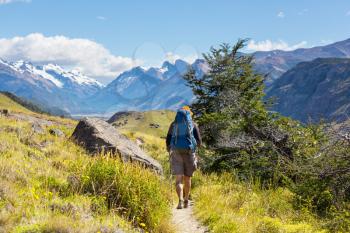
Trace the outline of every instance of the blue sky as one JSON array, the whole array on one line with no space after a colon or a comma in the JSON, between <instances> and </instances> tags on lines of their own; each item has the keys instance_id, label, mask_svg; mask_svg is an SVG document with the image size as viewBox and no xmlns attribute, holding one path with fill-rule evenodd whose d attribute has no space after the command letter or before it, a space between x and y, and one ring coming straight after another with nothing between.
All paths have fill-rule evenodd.
<instances>
[{"instance_id":1,"label":"blue sky","mask_svg":"<svg viewBox=\"0 0 350 233\"><path fill-rule=\"evenodd\" d=\"M37 63L54 62L61 65L79 69L96 78L108 79L126 69L138 64L146 66L158 64L163 59L174 59L181 57L191 60L205 52L213 45L217 45L223 42L234 42L239 38L252 38L248 50L292 49L300 47L309 47L346 39L350 37L350 0L344 0L242 0L192 0L162 1L150 0L146 1L136 0L122 1L98 0L0 0L0 57L9 60L21 58ZM79 58L84 56L86 52L86 58Z\"/></svg>"}]
</instances>

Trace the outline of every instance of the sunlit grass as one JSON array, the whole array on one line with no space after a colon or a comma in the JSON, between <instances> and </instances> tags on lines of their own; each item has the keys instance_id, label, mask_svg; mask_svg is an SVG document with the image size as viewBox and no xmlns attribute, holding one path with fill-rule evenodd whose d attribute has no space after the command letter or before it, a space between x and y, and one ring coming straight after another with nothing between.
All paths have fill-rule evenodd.
<instances>
[{"instance_id":1,"label":"sunlit grass","mask_svg":"<svg viewBox=\"0 0 350 233\"><path fill-rule=\"evenodd\" d=\"M142 229L153 229L153 232L173 232L172 227L169 221L169 213L170 207L167 201L167 188L161 185L164 181L160 179L158 175L132 164L121 164L117 159L109 158L107 162L103 158L91 157L82 148L74 144L69 138L77 122L69 119L62 119L58 117L45 116L29 112L19 107L10 110L56 121L56 125L44 127L45 133L36 135L32 131L32 123L0 116L0 232L8 233L41 232L115 232L118 228L128 232L136 231L136 227ZM124 192L119 194L126 200L122 204L134 211L127 215L120 213L119 209L109 205L101 196L84 191L86 183L82 184L80 178L90 171L101 159L112 166L119 164L120 170L124 176L120 176L120 185L124 185ZM60 138L49 134L49 128L57 128L62 130L67 137ZM130 193L127 192L129 181L133 182L135 190ZM155 214L145 218L145 206ZM139 222L134 220L133 212L142 214ZM158 195L159 199L152 202L151 195ZM149 205L144 205L144 201L150 203ZM90 177L99 174L92 173ZM134 199L129 199L131 193Z\"/></svg>"},{"instance_id":2,"label":"sunlit grass","mask_svg":"<svg viewBox=\"0 0 350 233\"><path fill-rule=\"evenodd\" d=\"M140 112L139 115L135 116L132 115L127 117L123 117L113 124L118 125L118 123L122 123L122 125L118 127L120 130L128 132L139 132L145 134L154 136L160 138L164 138L168 130L170 124L173 120L175 116L175 112L167 110L156 110L154 111ZM151 126L151 124L156 124L158 127Z\"/></svg>"},{"instance_id":3,"label":"sunlit grass","mask_svg":"<svg viewBox=\"0 0 350 233\"><path fill-rule=\"evenodd\" d=\"M208 226L212 232L225 233L245 232L268 233L307 233L328 232L321 229L321 223L307 211L298 211L294 210L292 205L293 193L284 188L261 190L259 183L243 183L238 181L232 174L212 175L207 176L199 174L195 181L197 184L194 192L194 196L196 201L195 210L196 214L203 223Z\"/></svg>"}]
</instances>

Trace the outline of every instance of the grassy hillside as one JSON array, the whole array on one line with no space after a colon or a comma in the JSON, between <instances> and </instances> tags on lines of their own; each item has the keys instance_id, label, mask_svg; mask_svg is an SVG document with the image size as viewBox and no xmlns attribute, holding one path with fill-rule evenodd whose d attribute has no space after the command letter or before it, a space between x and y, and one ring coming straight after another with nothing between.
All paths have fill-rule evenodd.
<instances>
[{"instance_id":1,"label":"grassy hillside","mask_svg":"<svg viewBox=\"0 0 350 233\"><path fill-rule=\"evenodd\" d=\"M15 95L9 92L0 92L1 95L6 97L10 99L18 105L23 106L27 109L34 112L39 113L52 115L59 116L69 116L69 113L60 109L56 107L50 107L37 104L23 98Z\"/></svg>"},{"instance_id":2,"label":"grassy hillside","mask_svg":"<svg viewBox=\"0 0 350 233\"><path fill-rule=\"evenodd\" d=\"M167 110L155 110L157 111L137 112L127 112L119 114L110 122L118 128L125 131L134 132L141 132L150 135L160 137L165 137L170 124L173 120L175 116L175 112Z\"/></svg>"},{"instance_id":3,"label":"grassy hillside","mask_svg":"<svg viewBox=\"0 0 350 233\"><path fill-rule=\"evenodd\" d=\"M2 93L0 93L0 108L3 109L7 109L11 111L18 112L31 113L33 112L29 110L13 100L4 94Z\"/></svg>"},{"instance_id":4,"label":"grassy hillside","mask_svg":"<svg viewBox=\"0 0 350 233\"><path fill-rule=\"evenodd\" d=\"M12 101L4 95L0 95L0 109L8 109L14 114L19 114L53 121L53 126L43 126L44 134L33 133L31 122L0 115L0 232L9 233L37 233L45 232L80 233L115 232L118 228L127 232L136 232L137 228L155 232L173 232L169 222L170 214L168 184L155 174L136 165L124 164L117 159L106 156L91 157L81 148L68 139L77 123L76 121L34 113ZM59 129L65 133L66 137L53 136L48 132L52 128Z\"/></svg>"}]
</instances>

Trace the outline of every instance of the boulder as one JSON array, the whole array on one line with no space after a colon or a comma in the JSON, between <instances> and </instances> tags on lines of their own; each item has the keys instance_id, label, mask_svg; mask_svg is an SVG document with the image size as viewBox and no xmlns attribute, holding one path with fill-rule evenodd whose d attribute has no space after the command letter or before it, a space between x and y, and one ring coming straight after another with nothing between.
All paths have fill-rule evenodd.
<instances>
[{"instance_id":1,"label":"boulder","mask_svg":"<svg viewBox=\"0 0 350 233\"><path fill-rule=\"evenodd\" d=\"M159 124L155 123L150 123L149 127L150 125L150 128L158 128L161 126Z\"/></svg>"},{"instance_id":2,"label":"boulder","mask_svg":"<svg viewBox=\"0 0 350 233\"><path fill-rule=\"evenodd\" d=\"M5 116L9 116L10 112L10 110L6 109L1 109L0 112L0 114Z\"/></svg>"},{"instance_id":3,"label":"boulder","mask_svg":"<svg viewBox=\"0 0 350 233\"><path fill-rule=\"evenodd\" d=\"M33 133L42 134L45 132L44 128L42 127L43 126L37 123L33 123L32 126L32 131Z\"/></svg>"},{"instance_id":4,"label":"boulder","mask_svg":"<svg viewBox=\"0 0 350 233\"><path fill-rule=\"evenodd\" d=\"M157 173L162 174L163 170L159 162L147 155L137 144L130 140L125 136L119 133L116 128L106 122L99 119L91 118L85 118L79 122L74 131L71 138L86 149L88 151L93 154L99 153L101 152L105 153L110 152L119 156L125 162L135 162L139 163L145 167L155 170Z\"/></svg>"},{"instance_id":5,"label":"boulder","mask_svg":"<svg viewBox=\"0 0 350 233\"><path fill-rule=\"evenodd\" d=\"M57 129L50 129L49 132L51 135L58 137L64 137L65 135L61 130Z\"/></svg>"}]
</instances>

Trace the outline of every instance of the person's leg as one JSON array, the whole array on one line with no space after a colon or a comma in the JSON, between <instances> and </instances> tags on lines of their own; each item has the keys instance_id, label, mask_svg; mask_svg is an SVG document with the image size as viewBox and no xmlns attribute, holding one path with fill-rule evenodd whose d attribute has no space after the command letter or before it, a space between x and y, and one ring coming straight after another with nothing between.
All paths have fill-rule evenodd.
<instances>
[{"instance_id":1,"label":"person's leg","mask_svg":"<svg viewBox=\"0 0 350 233\"><path fill-rule=\"evenodd\" d=\"M183 196L183 176L181 175L176 175L176 189L177 195L180 201L181 200L184 198L182 198Z\"/></svg>"},{"instance_id":2,"label":"person's leg","mask_svg":"<svg viewBox=\"0 0 350 233\"><path fill-rule=\"evenodd\" d=\"M185 169L184 170L184 193L183 191L184 197L184 207L187 208L189 203L189 199L191 188L191 178L193 174L196 169L195 158L195 154L190 151L188 151L186 155L186 156L182 157L184 158Z\"/></svg>"},{"instance_id":3,"label":"person's leg","mask_svg":"<svg viewBox=\"0 0 350 233\"><path fill-rule=\"evenodd\" d=\"M184 189L183 193L184 191L184 200L187 201L189 200L189 198L191 187L191 177L185 176L184 177L184 186L183 191Z\"/></svg>"},{"instance_id":4,"label":"person's leg","mask_svg":"<svg viewBox=\"0 0 350 233\"><path fill-rule=\"evenodd\" d=\"M184 170L183 159L181 155L178 150L174 150L170 152L170 158L172 174L173 175L175 176L175 183L176 191L179 201L178 209L182 209L183 205L183 180Z\"/></svg>"},{"instance_id":5,"label":"person's leg","mask_svg":"<svg viewBox=\"0 0 350 233\"><path fill-rule=\"evenodd\" d=\"M182 209L183 207L183 202L184 204L183 197L183 175L176 175L176 190L179 201L177 208L178 209Z\"/></svg>"}]
</instances>

